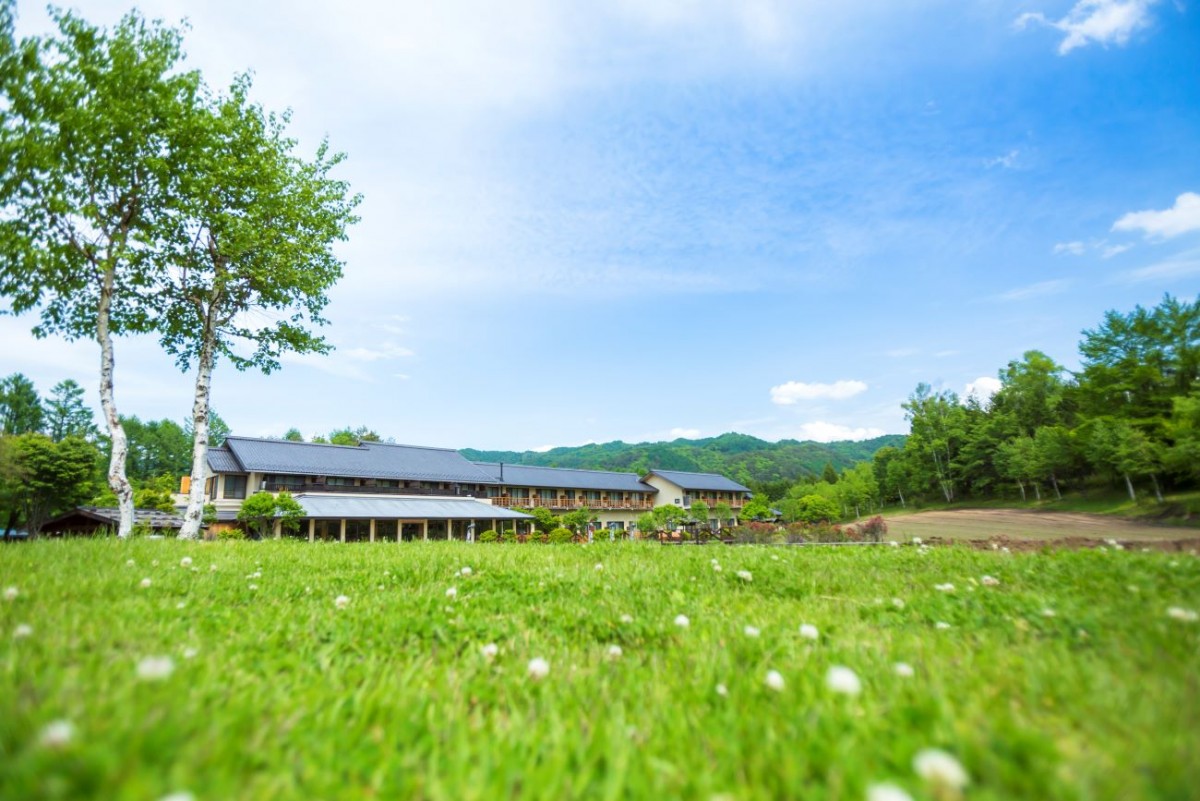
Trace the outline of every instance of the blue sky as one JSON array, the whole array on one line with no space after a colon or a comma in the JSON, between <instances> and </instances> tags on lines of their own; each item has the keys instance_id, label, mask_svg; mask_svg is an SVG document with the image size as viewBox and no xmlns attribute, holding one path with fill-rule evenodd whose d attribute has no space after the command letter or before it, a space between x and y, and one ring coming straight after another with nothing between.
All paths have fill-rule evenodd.
<instances>
[{"instance_id":1,"label":"blue sky","mask_svg":"<svg viewBox=\"0 0 1200 801\"><path fill-rule=\"evenodd\" d=\"M920 380L960 392L990 389L1001 366L1034 347L1073 367L1081 329L1097 325L1105 310L1200 292L1200 33L1195 3L1145 0L945 0L816 2L637 0L599 4L554 1L341 4L150 0L139 7L149 16L189 21L188 62L218 86L245 68L255 71L255 97L270 109L293 108L293 131L310 154L323 135L349 156L342 173L365 198L360 222L340 252L347 264L329 309L334 356L294 358L269 378L218 366L213 405L239 434L277 436L293 425L310 434L363 423L402 443L513 449L742 432L768 438L841 439L907 431L900 405ZM182 420L190 411L191 383L148 341L122 340L117 349L117 397L122 413ZM71 376L96 392L97 347L28 337L31 320L0 318L3 373L23 371L43 389ZM101 0L74 5L91 21L112 24L128 6ZM45 30L45 16L36 3L20 5L22 32Z\"/></svg>"}]
</instances>

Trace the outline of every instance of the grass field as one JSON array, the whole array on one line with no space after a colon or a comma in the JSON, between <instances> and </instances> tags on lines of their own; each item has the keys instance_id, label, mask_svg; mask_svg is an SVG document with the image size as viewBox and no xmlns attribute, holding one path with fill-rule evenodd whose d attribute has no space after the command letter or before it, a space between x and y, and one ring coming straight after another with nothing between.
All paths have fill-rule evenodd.
<instances>
[{"instance_id":1,"label":"grass field","mask_svg":"<svg viewBox=\"0 0 1200 801\"><path fill-rule=\"evenodd\" d=\"M1190 527L1158 525L1118 516L1075 512L1058 512L1003 508L958 509L926 511L886 517L890 538L907 541L913 537L976 540L1001 539L1046 542L1071 538L1096 542L1112 539L1131 544L1171 541L1200 541L1200 530Z\"/></svg>"},{"instance_id":2,"label":"grass field","mask_svg":"<svg viewBox=\"0 0 1200 801\"><path fill-rule=\"evenodd\" d=\"M0 548L0 611L0 799L160 799L177 792L203 799L786 798L867 799L870 784L893 783L914 798L955 799L959 791L917 775L913 759L924 749L941 748L966 770L966 799L1193 799L1200 784L1200 625L1187 617L1200 606L1200 561L1192 555L1088 550L1045 554L906 547L829 548L481 545L119 542L41 541ZM803 636L801 624L816 626L817 639Z\"/></svg>"}]
</instances>

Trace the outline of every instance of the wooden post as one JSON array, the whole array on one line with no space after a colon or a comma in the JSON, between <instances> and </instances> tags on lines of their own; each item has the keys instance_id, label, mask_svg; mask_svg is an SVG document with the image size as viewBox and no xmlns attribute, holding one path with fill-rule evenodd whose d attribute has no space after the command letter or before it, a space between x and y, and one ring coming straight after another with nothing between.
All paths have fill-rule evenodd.
<instances>
[{"instance_id":1,"label":"wooden post","mask_svg":"<svg viewBox=\"0 0 1200 801\"><path fill-rule=\"evenodd\" d=\"M344 544L346 541L346 533L347 523L346 519L340 519L340 541Z\"/></svg>"},{"instance_id":2,"label":"wooden post","mask_svg":"<svg viewBox=\"0 0 1200 801\"><path fill-rule=\"evenodd\" d=\"M310 543L315 542L315 527L316 521L314 518L310 518L308 522L308 538Z\"/></svg>"},{"instance_id":3,"label":"wooden post","mask_svg":"<svg viewBox=\"0 0 1200 801\"><path fill-rule=\"evenodd\" d=\"M369 522L369 541L373 543L376 538L376 520L372 518Z\"/></svg>"},{"instance_id":4,"label":"wooden post","mask_svg":"<svg viewBox=\"0 0 1200 801\"><path fill-rule=\"evenodd\" d=\"M428 519L422 521L423 531L423 540L426 541L428 540Z\"/></svg>"}]
</instances>

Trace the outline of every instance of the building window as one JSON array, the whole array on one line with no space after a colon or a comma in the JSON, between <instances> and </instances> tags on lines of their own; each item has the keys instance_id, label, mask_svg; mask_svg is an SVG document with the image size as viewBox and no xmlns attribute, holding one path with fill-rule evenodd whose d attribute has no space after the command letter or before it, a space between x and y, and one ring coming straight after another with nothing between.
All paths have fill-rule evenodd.
<instances>
[{"instance_id":1,"label":"building window","mask_svg":"<svg viewBox=\"0 0 1200 801\"><path fill-rule=\"evenodd\" d=\"M270 491L277 491L285 489L291 491L299 490L303 488L305 481L304 477L299 475L273 474L267 474L263 478L264 488Z\"/></svg>"},{"instance_id":2,"label":"building window","mask_svg":"<svg viewBox=\"0 0 1200 801\"><path fill-rule=\"evenodd\" d=\"M326 482L326 486L354 486L355 480L351 478L341 477L327 477Z\"/></svg>"},{"instance_id":3,"label":"building window","mask_svg":"<svg viewBox=\"0 0 1200 801\"><path fill-rule=\"evenodd\" d=\"M246 496L247 476L243 475L225 475L224 480L224 498L229 499L244 499Z\"/></svg>"}]
</instances>

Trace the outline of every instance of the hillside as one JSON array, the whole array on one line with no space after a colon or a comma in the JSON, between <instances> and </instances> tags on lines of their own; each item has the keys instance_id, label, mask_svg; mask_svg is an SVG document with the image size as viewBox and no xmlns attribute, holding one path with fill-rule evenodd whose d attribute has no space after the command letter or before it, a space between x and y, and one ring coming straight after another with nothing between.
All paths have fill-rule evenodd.
<instances>
[{"instance_id":1,"label":"hillside","mask_svg":"<svg viewBox=\"0 0 1200 801\"><path fill-rule=\"evenodd\" d=\"M711 438L635 444L618 441L574 447L562 447L543 452L487 451L464 449L460 453L472 460L555 467L602 469L643 473L653 468L690 471L722 473L750 486L771 482L794 481L806 475L818 475L827 462L839 470L872 457L877 450L885 446L904 447L904 435L887 435L870 440L823 443L808 441L785 440L770 442L748 435L728 433Z\"/></svg>"}]
</instances>

